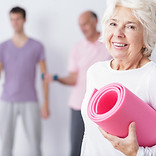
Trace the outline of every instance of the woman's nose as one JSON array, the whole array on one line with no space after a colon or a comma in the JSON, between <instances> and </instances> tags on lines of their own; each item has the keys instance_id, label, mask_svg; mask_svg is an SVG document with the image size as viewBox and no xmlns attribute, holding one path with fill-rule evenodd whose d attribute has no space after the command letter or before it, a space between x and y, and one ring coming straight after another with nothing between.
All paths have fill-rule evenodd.
<instances>
[{"instance_id":1,"label":"woman's nose","mask_svg":"<svg viewBox=\"0 0 156 156\"><path fill-rule=\"evenodd\" d=\"M121 38L124 38L125 36L125 34L123 28L116 28L115 33L114 31L114 36Z\"/></svg>"}]
</instances>

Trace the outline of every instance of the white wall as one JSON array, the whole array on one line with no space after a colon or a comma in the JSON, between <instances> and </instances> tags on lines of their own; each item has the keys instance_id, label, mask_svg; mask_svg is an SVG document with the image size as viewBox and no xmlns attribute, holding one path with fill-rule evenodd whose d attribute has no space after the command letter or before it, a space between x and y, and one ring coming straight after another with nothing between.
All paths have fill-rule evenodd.
<instances>
[{"instance_id":1,"label":"white wall","mask_svg":"<svg viewBox=\"0 0 156 156\"><path fill-rule=\"evenodd\" d=\"M74 43L75 43L83 37L79 29L78 24L78 17L81 12L86 10L91 9L97 13L101 19L103 12L105 8L105 0L99 0L98 1L92 0L0 0L0 42L1 42L11 37L12 31L10 24L8 13L11 8L17 5L24 7L27 11L27 22L25 28L28 35L39 40L44 44L46 51L47 63L49 72L58 74L62 76L68 74L66 69L70 50ZM67 104L70 91L71 88L56 83L50 85L50 101L51 117L47 121L43 121L43 142L42 146L43 152L43 156L69 156L69 148L70 150L69 141L69 133L70 112ZM20 118L17 127L16 135L14 152L16 156L29 156L29 143L25 137L24 132ZM38 70L37 84L38 96L42 105L42 91L39 72Z\"/></svg>"}]
</instances>

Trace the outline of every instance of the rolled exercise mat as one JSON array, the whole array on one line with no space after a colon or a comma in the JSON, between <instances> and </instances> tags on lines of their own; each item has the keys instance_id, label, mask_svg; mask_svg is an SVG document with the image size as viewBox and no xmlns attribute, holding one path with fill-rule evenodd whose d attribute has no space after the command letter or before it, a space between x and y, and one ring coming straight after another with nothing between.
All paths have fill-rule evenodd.
<instances>
[{"instance_id":1,"label":"rolled exercise mat","mask_svg":"<svg viewBox=\"0 0 156 156\"><path fill-rule=\"evenodd\" d=\"M113 135L123 138L127 136L128 134L128 129L129 125L133 120L136 124L136 133L139 145L142 146L151 146L156 145L156 111L142 100L124 86L118 83L113 83L108 85L107 85L98 90L95 89L91 97L88 106L88 110L87 108L89 118L107 132Z\"/></svg>"}]
</instances>

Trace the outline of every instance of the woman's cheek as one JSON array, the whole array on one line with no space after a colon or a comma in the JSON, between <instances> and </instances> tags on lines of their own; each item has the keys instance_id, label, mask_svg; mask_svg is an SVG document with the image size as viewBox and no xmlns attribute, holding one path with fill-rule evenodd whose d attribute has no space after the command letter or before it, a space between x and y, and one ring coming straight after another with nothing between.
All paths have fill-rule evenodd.
<instances>
[{"instance_id":1,"label":"woman's cheek","mask_svg":"<svg viewBox=\"0 0 156 156\"><path fill-rule=\"evenodd\" d=\"M112 35L109 33L107 33L106 38L106 43L107 49L110 49L111 45L111 41Z\"/></svg>"}]
</instances>

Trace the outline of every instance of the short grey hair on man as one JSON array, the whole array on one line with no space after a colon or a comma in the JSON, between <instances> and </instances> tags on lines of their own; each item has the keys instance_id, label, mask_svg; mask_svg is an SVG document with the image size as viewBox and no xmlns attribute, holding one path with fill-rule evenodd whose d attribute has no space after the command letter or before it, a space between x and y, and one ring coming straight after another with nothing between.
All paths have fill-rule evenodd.
<instances>
[{"instance_id":1,"label":"short grey hair on man","mask_svg":"<svg viewBox=\"0 0 156 156\"><path fill-rule=\"evenodd\" d=\"M104 43L106 40L106 33L107 29L108 21L114 13L115 7L120 6L124 7L129 8L131 9L134 15L137 19L142 25L144 29L143 32L144 43L146 47L143 52L143 55L149 57L151 54L155 46L156 42L156 2L153 1L155 0L107 0L107 8L105 11L102 21L102 35L101 39Z\"/></svg>"}]
</instances>

